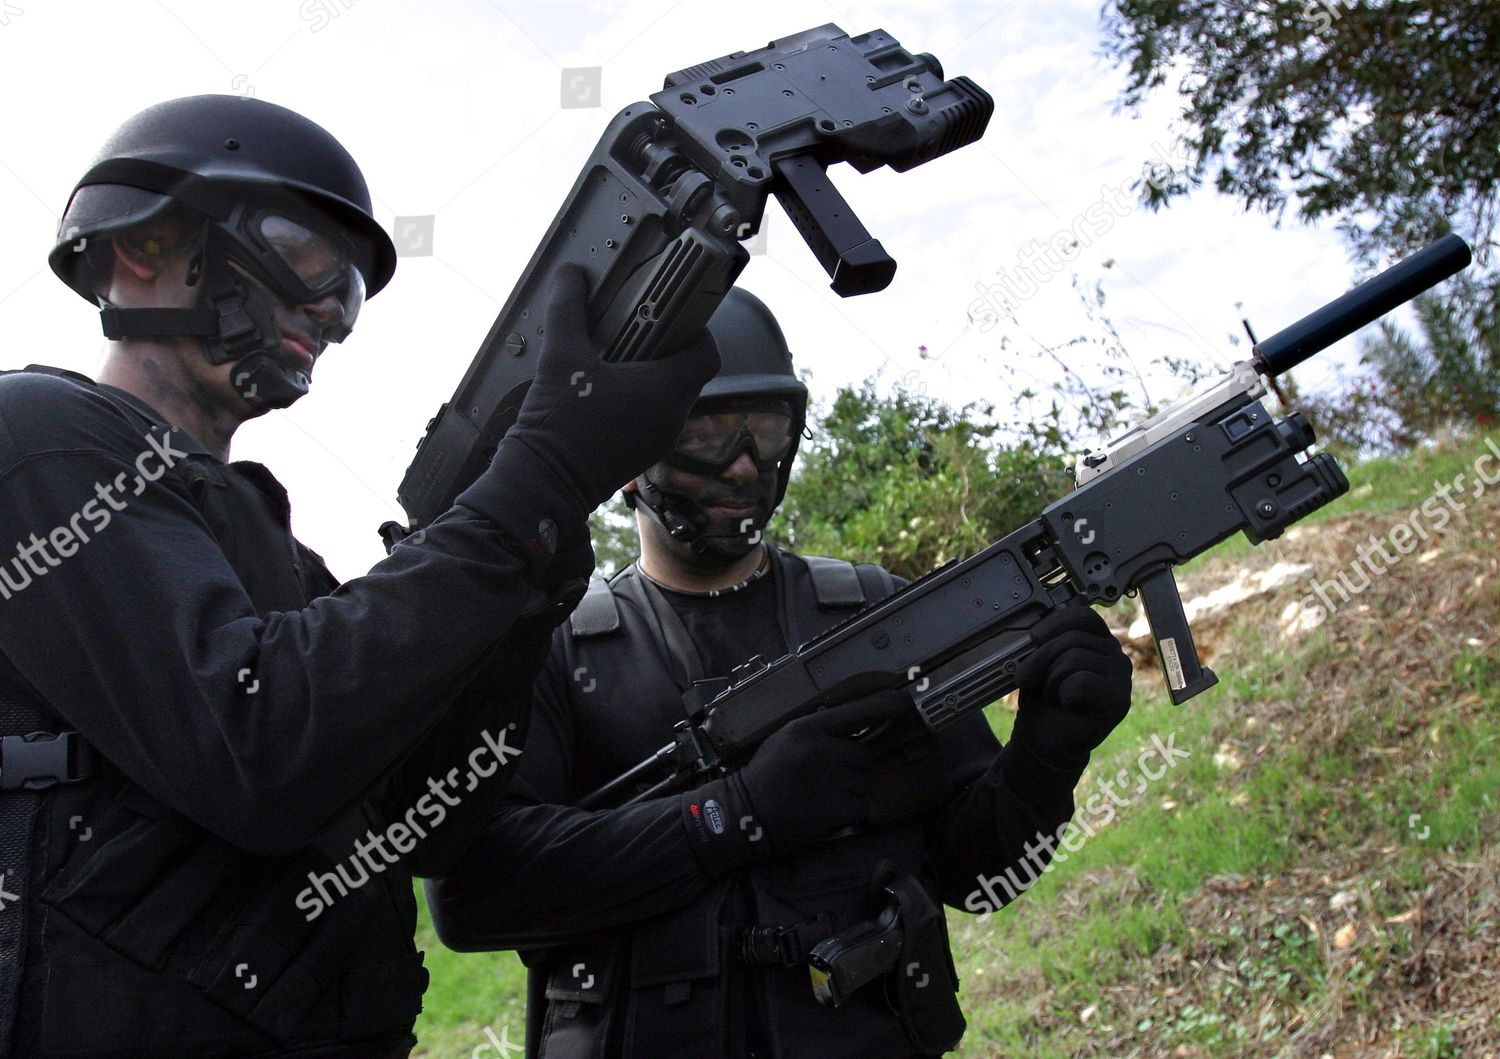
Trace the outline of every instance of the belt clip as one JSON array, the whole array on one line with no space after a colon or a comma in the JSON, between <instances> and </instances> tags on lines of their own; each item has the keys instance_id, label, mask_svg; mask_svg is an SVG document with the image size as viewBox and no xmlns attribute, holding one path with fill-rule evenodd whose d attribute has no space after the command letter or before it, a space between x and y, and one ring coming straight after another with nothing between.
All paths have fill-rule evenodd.
<instances>
[{"instance_id":1,"label":"belt clip","mask_svg":"<svg viewBox=\"0 0 1500 1059\"><path fill-rule=\"evenodd\" d=\"M796 927L764 926L751 926L743 929L741 937L741 955L745 963L759 965L778 965L792 968L801 962L802 954L798 951Z\"/></svg>"}]
</instances>

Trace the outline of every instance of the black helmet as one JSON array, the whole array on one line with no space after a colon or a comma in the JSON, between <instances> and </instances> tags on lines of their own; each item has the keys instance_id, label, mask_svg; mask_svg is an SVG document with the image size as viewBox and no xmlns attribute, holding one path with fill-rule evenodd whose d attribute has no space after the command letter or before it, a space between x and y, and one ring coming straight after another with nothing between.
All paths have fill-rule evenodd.
<instances>
[{"instance_id":1,"label":"black helmet","mask_svg":"<svg viewBox=\"0 0 1500 1059\"><path fill-rule=\"evenodd\" d=\"M795 375L790 351L778 323L766 305L755 295L740 287L732 287L710 319L707 328L717 344L721 363L721 371L700 391L700 400L722 397L767 396L786 398L805 417L808 389Z\"/></svg>"},{"instance_id":2,"label":"black helmet","mask_svg":"<svg viewBox=\"0 0 1500 1059\"><path fill-rule=\"evenodd\" d=\"M735 398L767 398L787 400L793 412L793 438L791 447L781 464L775 505L779 505L784 497L801 434L805 426L808 397L807 387L795 374L790 350L777 321L767 306L755 295L740 287L732 287L708 322L707 329L717 344L721 365L719 373L700 391L699 403Z\"/></svg>"},{"instance_id":3,"label":"black helmet","mask_svg":"<svg viewBox=\"0 0 1500 1059\"><path fill-rule=\"evenodd\" d=\"M772 510L783 501L805 422L808 400L808 388L794 373L792 355L774 315L758 297L740 287L732 287L709 320L706 328L717 346L721 364L720 372L704 386L691 414L701 414L723 405L759 399L785 402L791 413L791 443L778 465L778 480ZM628 504L638 500L656 515L675 539L699 542L708 519L690 499L662 489L644 475L636 498L627 493Z\"/></svg>"},{"instance_id":4,"label":"black helmet","mask_svg":"<svg viewBox=\"0 0 1500 1059\"><path fill-rule=\"evenodd\" d=\"M94 267L99 264L97 239L124 230L181 206L208 220L203 271L206 303L194 310L104 308L105 332L110 338L193 334L204 338L211 362L250 360L281 340L269 313L225 267L213 267L221 249L276 291L281 278L301 292L291 272L267 276L266 265L274 256L255 226L262 223L252 205L281 205L335 233L357 272L343 286L347 325L358 310L356 283L370 296L384 287L393 273L397 254L389 237L374 218L368 188L354 159L326 129L290 110L249 96L205 95L171 100L149 108L126 121L110 138L69 199L49 261L56 275L90 302L97 302ZM348 330L329 337L339 341Z\"/></svg>"}]
</instances>

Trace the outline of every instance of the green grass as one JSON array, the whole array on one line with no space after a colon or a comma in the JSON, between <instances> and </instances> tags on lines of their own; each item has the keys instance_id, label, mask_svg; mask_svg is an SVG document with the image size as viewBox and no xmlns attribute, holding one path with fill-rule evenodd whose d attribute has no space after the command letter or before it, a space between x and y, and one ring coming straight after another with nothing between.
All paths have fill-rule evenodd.
<instances>
[{"instance_id":1,"label":"green grass","mask_svg":"<svg viewBox=\"0 0 1500 1059\"><path fill-rule=\"evenodd\" d=\"M1224 782L1213 762L1215 726L1261 692L1262 684L1298 667L1300 659L1269 651L1237 671L1222 673L1222 685L1179 710L1156 693L1143 694L1090 771L1097 776L1134 767L1136 750L1155 732L1177 729L1177 744L1195 754L1165 776L1063 865L1045 876L1026 895L985 924L951 915L971 1028L960 1055L1074 1055L1086 1036L1075 1013L1107 1002L1106 988L1133 973L1160 948L1192 945L1180 904L1210 876L1233 873L1254 878L1279 875L1295 865L1307 848L1350 848L1373 836L1400 848L1395 866L1416 881L1435 850L1472 854L1493 833L1496 817L1493 792L1500 788L1500 756L1492 752L1500 738L1500 692L1492 678L1493 660L1459 655L1454 675L1485 696L1488 709L1468 718L1465 737L1440 743L1413 784L1375 769L1362 771L1356 786L1349 753L1310 755L1287 748L1242 783ZM1275 943L1241 971L1253 986L1305 993L1299 1003L1313 1006L1336 982L1330 982L1305 927L1292 923L1278 925ZM1166 1054L1178 1044L1196 1045L1232 1057L1246 1040L1224 1015L1200 1008L1189 1014L1149 1020L1139 1042L1156 1041L1151 1054ZM1080 876L1113 865L1130 866L1143 897L1121 907L1093 892L1085 913L1069 915L1060 932L1052 924L1062 894L1089 891ZM998 977L1007 984L1039 980L1047 986L1040 1012L1037 998L996 994L990 985ZM1038 1022L1050 1019L1070 1025L1054 1035L1051 1052L1038 1037ZM1341 799L1334 813L1334 790L1368 787L1367 795ZM1417 828L1408 825L1409 809L1422 811ZM1357 744L1366 733L1352 728L1350 738Z\"/></svg>"},{"instance_id":2,"label":"green grass","mask_svg":"<svg viewBox=\"0 0 1500 1059\"><path fill-rule=\"evenodd\" d=\"M1445 1019L1441 1019L1435 1023L1425 1026L1413 1026L1404 1036L1403 1043L1409 1050L1408 1054L1421 1059L1459 1059L1462 1053L1455 1041L1452 1021Z\"/></svg>"},{"instance_id":3,"label":"green grass","mask_svg":"<svg viewBox=\"0 0 1500 1059\"><path fill-rule=\"evenodd\" d=\"M484 1030L489 1027L498 1039L504 1033L509 1041L519 1044L524 1040L526 971L513 953L458 953L444 947L434 934L422 887L418 883L419 919L416 943L423 951L431 979L416 1029L420 1044L413 1055L427 1059L469 1059L476 1047L489 1042ZM500 1059L493 1047L483 1054Z\"/></svg>"}]
</instances>

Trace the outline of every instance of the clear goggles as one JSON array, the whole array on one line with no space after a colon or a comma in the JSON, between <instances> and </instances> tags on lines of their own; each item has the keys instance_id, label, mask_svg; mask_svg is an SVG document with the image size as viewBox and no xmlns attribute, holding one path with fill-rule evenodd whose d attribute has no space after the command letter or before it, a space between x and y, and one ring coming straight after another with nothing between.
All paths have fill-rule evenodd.
<instances>
[{"instance_id":1,"label":"clear goggles","mask_svg":"<svg viewBox=\"0 0 1500 1059\"><path fill-rule=\"evenodd\" d=\"M345 239L274 209L248 209L237 206L224 228L234 243L233 257L250 268L254 274L290 305L312 305L334 295L341 305L341 317L325 326L323 336L326 341L338 343L348 336L363 305L366 291L364 276L355 262L352 245Z\"/></svg>"},{"instance_id":2,"label":"clear goggles","mask_svg":"<svg viewBox=\"0 0 1500 1059\"><path fill-rule=\"evenodd\" d=\"M664 462L688 472L711 475L721 473L747 451L759 472L771 471L787 456L795 440L797 429L790 405L785 402L758 399L753 402L725 407L689 416Z\"/></svg>"}]
</instances>

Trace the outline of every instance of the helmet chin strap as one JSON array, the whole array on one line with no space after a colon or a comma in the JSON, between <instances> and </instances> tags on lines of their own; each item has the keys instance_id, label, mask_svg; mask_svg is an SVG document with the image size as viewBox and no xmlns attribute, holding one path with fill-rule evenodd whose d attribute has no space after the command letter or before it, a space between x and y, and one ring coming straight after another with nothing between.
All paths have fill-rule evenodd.
<instances>
[{"instance_id":1,"label":"helmet chin strap","mask_svg":"<svg viewBox=\"0 0 1500 1059\"><path fill-rule=\"evenodd\" d=\"M678 492L666 490L650 479L649 472L642 473L636 498L673 539L689 544L695 555L727 564L748 554L760 541L760 527L732 534L709 534L705 532L711 520L704 508L694 499Z\"/></svg>"},{"instance_id":2,"label":"helmet chin strap","mask_svg":"<svg viewBox=\"0 0 1500 1059\"><path fill-rule=\"evenodd\" d=\"M266 290L239 280L226 260L221 259L205 272L211 277L200 298L208 307L189 309L149 308L119 308L106 303L101 306L101 324L108 339L193 337L201 339L200 349L210 365L232 364L231 381L241 396L272 408L285 408L309 392L310 376L270 356L283 338Z\"/></svg>"}]
</instances>

